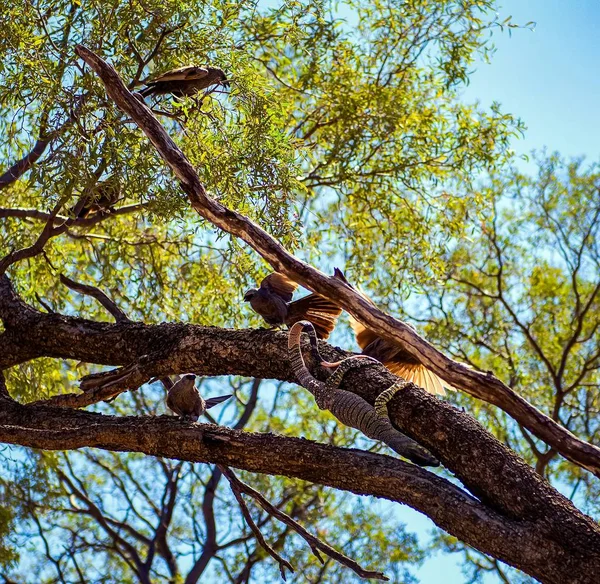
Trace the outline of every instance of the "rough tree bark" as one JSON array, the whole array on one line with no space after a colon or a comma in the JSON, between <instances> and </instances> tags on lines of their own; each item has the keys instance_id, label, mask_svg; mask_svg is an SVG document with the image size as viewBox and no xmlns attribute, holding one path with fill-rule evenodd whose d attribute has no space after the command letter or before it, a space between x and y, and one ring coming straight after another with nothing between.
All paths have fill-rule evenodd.
<instances>
[{"instance_id":1,"label":"rough tree bark","mask_svg":"<svg viewBox=\"0 0 600 584\"><path fill-rule=\"evenodd\" d=\"M360 494L376 496L407 504L429 516L442 528L477 549L518 568L545 582L592 583L600 571L600 527L466 414L418 389L408 389L390 403L390 417L397 427L431 450L462 482L471 493L428 471L390 457L321 445L306 440L266 434L251 434L213 426L188 424L169 417L112 417L38 403L22 405L0 394L0 441L37 448L65 450L87 446L119 451L134 451L182 460L223 464L249 471L294 477ZM193 371L202 375L237 374L290 381L293 377L287 358L287 335L280 332L224 329L180 324L148 325L134 322L102 323L56 314L44 314L25 304L14 291L7 277L0 279L0 315L6 330L0 337L0 369L40 356L74 359L123 367L142 360L146 378ZM380 365L349 373L343 386L370 401L396 379ZM337 360L348 355L322 342L321 350L326 359Z\"/></svg>"}]
</instances>

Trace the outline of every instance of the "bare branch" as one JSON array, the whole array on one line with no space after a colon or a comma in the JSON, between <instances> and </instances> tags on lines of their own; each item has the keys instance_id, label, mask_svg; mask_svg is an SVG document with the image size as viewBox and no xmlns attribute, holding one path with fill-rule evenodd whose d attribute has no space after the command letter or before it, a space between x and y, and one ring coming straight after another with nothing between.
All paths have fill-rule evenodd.
<instances>
[{"instance_id":1,"label":"bare branch","mask_svg":"<svg viewBox=\"0 0 600 584\"><path fill-rule=\"evenodd\" d=\"M380 572L365 570L358 563L339 552L329 545L311 534L291 517L273 505L261 494L247 484L243 482L227 467L220 466L221 470L228 480L234 493L244 493L254 498L266 512L285 524L301 536L308 544L313 552L322 564L324 563L322 557L318 552L321 551L341 564L351 569L362 578L382 580L388 580L387 576ZM237 494L235 498L239 500Z\"/></svg>"},{"instance_id":2,"label":"bare branch","mask_svg":"<svg viewBox=\"0 0 600 584\"><path fill-rule=\"evenodd\" d=\"M235 475L230 471L227 474L227 467L219 466L223 474L228 478L231 489L240 507L243 516L247 524L250 528L261 547L278 562L281 575L283 580L286 581L285 569L287 568L290 572L294 572L293 566L286 560L279 555L266 541L259 528L254 521L245 502L242 497L238 483L234 479Z\"/></svg>"}]
</instances>

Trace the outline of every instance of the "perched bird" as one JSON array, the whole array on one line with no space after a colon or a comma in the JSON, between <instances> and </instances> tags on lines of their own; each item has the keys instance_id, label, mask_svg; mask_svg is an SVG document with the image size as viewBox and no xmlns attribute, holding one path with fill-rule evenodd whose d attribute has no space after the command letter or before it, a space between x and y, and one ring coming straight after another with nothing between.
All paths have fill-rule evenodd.
<instances>
[{"instance_id":1,"label":"perched bird","mask_svg":"<svg viewBox=\"0 0 600 584\"><path fill-rule=\"evenodd\" d=\"M293 293L298 288L298 284L282 274L278 273L273 273L263 279L258 289L249 289L244 296L244 301L250 302L252 309L264 318L269 325L280 325L285 324L290 326L301 320L308 320L314 325L318 338L326 339L334 328L338 317L341 313L341 309L329 300L314 293L292 302Z\"/></svg>"},{"instance_id":2,"label":"perched bird","mask_svg":"<svg viewBox=\"0 0 600 584\"><path fill-rule=\"evenodd\" d=\"M230 398L230 394L204 400L195 385L196 376L193 374L188 374L181 377L168 391L166 401L167 406L184 420L188 419L192 421L196 422L205 411L222 402Z\"/></svg>"},{"instance_id":3,"label":"perched bird","mask_svg":"<svg viewBox=\"0 0 600 584\"><path fill-rule=\"evenodd\" d=\"M144 82L146 86L139 93L143 96L171 94L177 97L192 96L202 90L214 85L221 85L228 88L229 83L225 74L221 69L215 67L189 66L179 68L168 71L149 81Z\"/></svg>"},{"instance_id":4,"label":"perched bird","mask_svg":"<svg viewBox=\"0 0 600 584\"><path fill-rule=\"evenodd\" d=\"M120 194L120 186L115 177L109 177L107 180L98 182L92 187L86 190L82 195L79 202L71 209L71 213L76 215L77 218L85 218L93 212L106 212L112 210L112 206L119 200ZM80 203L83 199L83 204Z\"/></svg>"},{"instance_id":5,"label":"perched bird","mask_svg":"<svg viewBox=\"0 0 600 584\"><path fill-rule=\"evenodd\" d=\"M350 323L355 335L357 343L362 350L362 354L376 359L386 366L391 372L408 381L413 382L434 395L446 395L444 387L453 390L456 389L443 380L436 374L425 367L420 361L399 345L383 339L374 332L366 327L350 315ZM336 276L350 286L341 271L336 269ZM359 292L367 301L374 304L364 293Z\"/></svg>"}]
</instances>

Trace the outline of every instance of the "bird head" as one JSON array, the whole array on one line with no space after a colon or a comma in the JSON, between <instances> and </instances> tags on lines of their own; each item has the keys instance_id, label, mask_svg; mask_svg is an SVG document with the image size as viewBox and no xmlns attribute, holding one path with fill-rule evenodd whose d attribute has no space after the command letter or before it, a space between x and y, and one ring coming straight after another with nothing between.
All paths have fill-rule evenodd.
<instances>
[{"instance_id":1,"label":"bird head","mask_svg":"<svg viewBox=\"0 0 600 584\"><path fill-rule=\"evenodd\" d=\"M244 301L249 302L255 296L258 291L257 289L251 289L247 291L244 296Z\"/></svg>"},{"instance_id":2,"label":"bird head","mask_svg":"<svg viewBox=\"0 0 600 584\"><path fill-rule=\"evenodd\" d=\"M187 381L195 381L196 377L196 375L194 374L187 374L181 377Z\"/></svg>"},{"instance_id":3,"label":"bird head","mask_svg":"<svg viewBox=\"0 0 600 584\"><path fill-rule=\"evenodd\" d=\"M230 83L226 75L220 68L214 67L207 67L210 73L213 78L219 81L220 85L226 88L230 88Z\"/></svg>"}]
</instances>

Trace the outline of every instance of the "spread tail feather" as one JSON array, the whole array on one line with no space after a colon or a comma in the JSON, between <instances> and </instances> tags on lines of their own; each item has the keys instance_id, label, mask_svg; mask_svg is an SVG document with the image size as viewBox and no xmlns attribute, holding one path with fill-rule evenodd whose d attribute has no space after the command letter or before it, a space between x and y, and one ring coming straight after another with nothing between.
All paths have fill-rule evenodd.
<instances>
[{"instance_id":1,"label":"spread tail feather","mask_svg":"<svg viewBox=\"0 0 600 584\"><path fill-rule=\"evenodd\" d=\"M451 385L444 381L436 374L420 364L389 362L384 364L391 372L406 380L414 383L434 395L446 395L445 389L456 390Z\"/></svg>"},{"instance_id":2,"label":"spread tail feather","mask_svg":"<svg viewBox=\"0 0 600 584\"><path fill-rule=\"evenodd\" d=\"M326 340L335 327L338 318L341 313L341 308L336 305L331 301L321 296L315 294L311 294L288 305L288 316L285 323L290 326L301 320L309 320L314 326L318 338Z\"/></svg>"}]
</instances>

